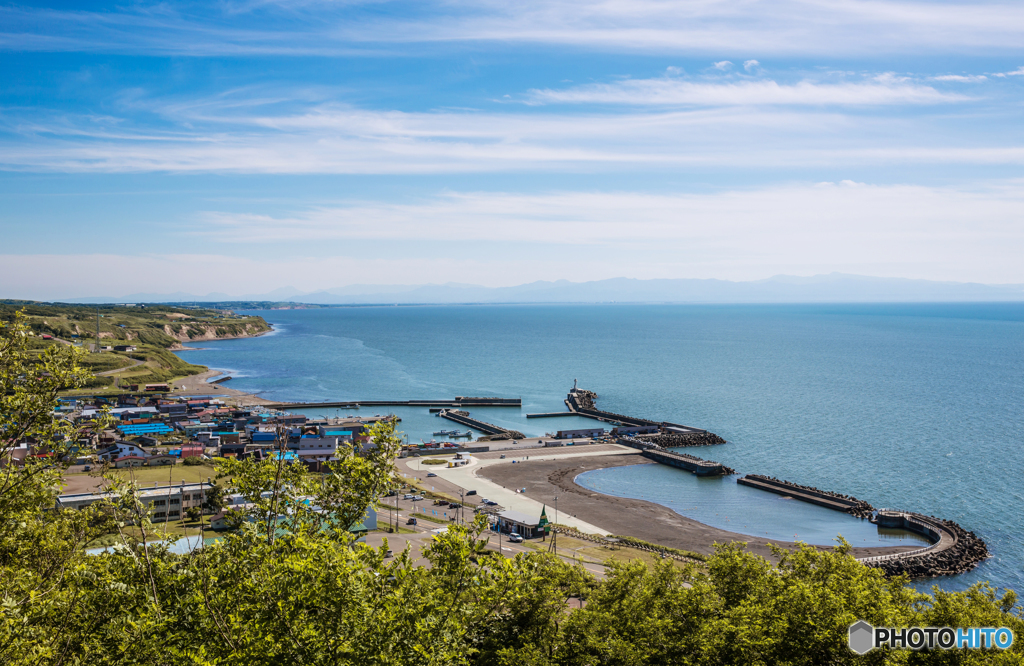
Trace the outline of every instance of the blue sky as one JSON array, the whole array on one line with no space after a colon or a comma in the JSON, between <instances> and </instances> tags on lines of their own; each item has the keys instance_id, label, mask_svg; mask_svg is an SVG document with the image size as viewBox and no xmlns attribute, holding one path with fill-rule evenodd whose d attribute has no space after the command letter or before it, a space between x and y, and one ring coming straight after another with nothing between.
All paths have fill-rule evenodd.
<instances>
[{"instance_id":1,"label":"blue sky","mask_svg":"<svg viewBox=\"0 0 1024 666\"><path fill-rule=\"evenodd\" d=\"M0 4L0 284L4 297L54 299L144 291L251 294L286 286L312 290L354 284L470 283L500 287L543 279L715 277L741 280L832 272L993 283L1024 283L1024 6L1019 3L816 1L739 2L634 0L521 2L265 1Z\"/></svg>"}]
</instances>

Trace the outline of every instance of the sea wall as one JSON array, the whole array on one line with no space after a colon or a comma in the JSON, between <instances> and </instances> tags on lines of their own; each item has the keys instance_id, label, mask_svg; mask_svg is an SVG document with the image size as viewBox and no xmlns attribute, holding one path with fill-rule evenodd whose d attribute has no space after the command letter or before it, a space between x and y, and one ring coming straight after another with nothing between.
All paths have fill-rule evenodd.
<instances>
[{"instance_id":1,"label":"sea wall","mask_svg":"<svg viewBox=\"0 0 1024 666\"><path fill-rule=\"evenodd\" d=\"M956 575L970 571L989 556L986 543L973 532L966 530L953 521L915 513L882 509L873 520L881 527L901 528L920 534L934 541L930 546L914 551L862 559L863 564L882 570L886 576L906 575L913 579Z\"/></svg>"},{"instance_id":2,"label":"sea wall","mask_svg":"<svg viewBox=\"0 0 1024 666\"><path fill-rule=\"evenodd\" d=\"M815 488L777 479L769 476L754 474L749 474L736 481L741 484L751 486L779 494L790 495L797 499L842 511L861 518L869 518L873 516L874 508L871 504L851 496Z\"/></svg>"}]
</instances>

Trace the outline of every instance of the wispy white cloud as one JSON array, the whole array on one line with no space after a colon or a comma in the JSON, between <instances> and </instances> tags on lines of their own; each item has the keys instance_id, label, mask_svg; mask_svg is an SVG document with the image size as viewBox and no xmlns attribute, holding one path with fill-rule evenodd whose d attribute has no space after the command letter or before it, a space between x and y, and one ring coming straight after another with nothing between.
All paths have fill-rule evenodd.
<instances>
[{"instance_id":1,"label":"wispy white cloud","mask_svg":"<svg viewBox=\"0 0 1024 666\"><path fill-rule=\"evenodd\" d=\"M930 80L945 82L954 82L973 83L982 82L987 80L987 76L983 75L941 75L930 77Z\"/></svg>"},{"instance_id":2,"label":"wispy white cloud","mask_svg":"<svg viewBox=\"0 0 1024 666\"><path fill-rule=\"evenodd\" d=\"M681 194L659 194L631 191L569 191L548 193L452 192L404 203L376 199L297 209L289 214L244 213L212 210L176 227L179 233L201 238L211 254L160 253L151 246L135 254L0 255L0 285L20 297L49 298L124 294L124 274L174 275L172 290L208 293L210 284L231 295L267 291L287 283L305 291L353 283L409 284L454 281L505 287L534 279L597 279L627 275L644 278L697 277L756 279L782 272L808 274L837 270L854 273L995 283L1024 283L1024 267L1018 259L1024 251L1024 183L1012 180L977 189L905 185L883 186L850 181ZM356 243L374 243L390 248L386 255L370 256L350 250ZM67 280L67 275L94 274L97 264L106 268L88 281ZM399 248L416 247L419 251L393 256ZM144 290L168 290L165 281Z\"/></svg>"},{"instance_id":3,"label":"wispy white cloud","mask_svg":"<svg viewBox=\"0 0 1024 666\"><path fill-rule=\"evenodd\" d=\"M1024 214L1024 191L1019 182L973 190L904 185L880 186L845 180L838 183L799 184L752 189L667 195L639 192L568 192L536 194L493 192L448 192L423 201L403 204L377 201L354 202L348 205L315 207L287 217L214 211L203 214L198 233L229 242L274 243L286 241L431 239L437 241L537 242L565 244L614 244L651 241L722 242L723 238L741 238L748 251L764 240L750 241L749 235L772 234L784 242L809 234L823 238L844 235L860 246L887 238L935 236L950 242L980 225L1016 244L1024 243L1024 230L1017 222Z\"/></svg>"},{"instance_id":4,"label":"wispy white cloud","mask_svg":"<svg viewBox=\"0 0 1024 666\"><path fill-rule=\"evenodd\" d=\"M31 112L0 115L0 169L81 172L185 172L406 174L633 168L638 165L652 170L704 165L760 167L913 163L1024 164L1024 147L995 135L990 143L976 138L969 144L943 142L926 120L913 123L871 115L856 116L818 109L752 108L758 98L739 86L739 91L713 86L703 99L717 95L719 106L667 112L571 113L438 111L431 114L365 110L337 104L301 105L276 111L235 104L167 103L163 131L136 127L130 122ZM801 102L865 101L864 90L822 92L810 87ZM762 100L798 100L801 89L780 91L757 82L750 84ZM897 93L875 90L880 99Z\"/></svg>"},{"instance_id":5,"label":"wispy white cloud","mask_svg":"<svg viewBox=\"0 0 1024 666\"><path fill-rule=\"evenodd\" d=\"M495 0L449 0L434 2L390 2L389 12L375 11L380 2L232 3L196 3L182 7L164 3L136 3L94 12L20 7L0 7L0 49L203 55L274 54L291 55L359 53L379 46L493 41L569 45L595 49L682 53L731 53L741 44L748 53L860 54L1006 50L1018 53L1024 40L1024 9L1017 3L989 2L951 2L780 0L737 4L703 0L676 2L668 0L525 0L513 3Z\"/></svg>"},{"instance_id":6,"label":"wispy white cloud","mask_svg":"<svg viewBox=\"0 0 1024 666\"><path fill-rule=\"evenodd\" d=\"M732 63L727 60L716 62L712 64L714 68L720 71L727 71L732 68Z\"/></svg>"},{"instance_id":7,"label":"wispy white cloud","mask_svg":"<svg viewBox=\"0 0 1024 666\"><path fill-rule=\"evenodd\" d=\"M965 101L971 98L960 94L941 92L930 86L910 83L890 75L883 75L872 81L860 82L820 83L806 80L793 84L781 84L772 80L713 81L690 81L673 78L629 79L612 83L590 84L564 89L531 90L528 96L531 101L543 103L587 103L643 105L722 106L757 105L828 105L861 106L948 103Z\"/></svg>"},{"instance_id":8,"label":"wispy white cloud","mask_svg":"<svg viewBox=\"0 0 1024 666\"><path fill-rule=\"evenodd\" d=\"M874 274L1024 283L1024 268L1018 260L1024 249L1024 230L1018 222L1024 214L1024 190L1019 182L973 190L902 185L882 186L846 181L838 183L801 184L706 193L665 195L639 192L568 192L533 194L483 192L447 193L430 199L402 204L374 201L306 209L289 216L211 212L204 215L198 227L209 240L232 243L321 244L337 241L378 240L386 243L418 241L460 245L479 243L496 248L511 244L562 245L559 256L585 263L608 252L627 254L637 249L656 255L676 253L701 260L700 272L744 280L775 266L819 266L874 267Z\"/></svg>"}]
</instances>

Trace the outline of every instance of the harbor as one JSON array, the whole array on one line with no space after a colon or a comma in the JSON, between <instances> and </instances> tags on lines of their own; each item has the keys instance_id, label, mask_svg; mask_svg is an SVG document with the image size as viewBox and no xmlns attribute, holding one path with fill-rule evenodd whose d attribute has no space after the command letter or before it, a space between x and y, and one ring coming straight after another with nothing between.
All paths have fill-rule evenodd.
<instances>
[{"instance_id":1,"label":"harbor","mask_svg":"<svg viewBox=\"0 0 1024 666\"><path fill-rule=\"evenodd\" d=\"M520 465L495 464L486 468L503 479L515 469L514 484L560 447L575 447L560 455L583 464L557 470L548 482L596 502L631 506L630 501L642 501L646 511L663 517L665 509L678 518L658 521L682 530L680 538L673 539L658 529L642 534L622 532L674 547L702 552L726 533L731 541L746 539L753 551L769 555L768 543L790 547L807 534L828 534L831 541L841 525L861 543L874 542L871 546L851 542L858 559L891 575L905 573L915 578L948 575L969 571L989 555L983 539L950 521L902 511L880 512L863 500L758 474L739 475L724 463L682 452L680 448L718 446L727 441L704 428L658 419L650 415L634 416L598 409L598 393L574 385L564 399L565 412L532 412L518 416L526 419L549 418L582 419L600 423L603 427L575 427L530 437L508 425L506 416L493 419L501 410L523 406L520 398L458 396L447 400L379 400L355 402L271 403L265 408L283 411L332 408L345 409L374 406L392 406L405 415L415 413L431 419L439 417L470 429L430 429L433 436L447 439L404 445L403 454L411 459L460 451L478 457L496 457L495 463L516 462ZM774 515L789 516L794 522L792 540L736 533L693 520L674 510L672 499L662 499L654 510L652 502L593 493L577 483L576 477L589 466L588 451L599 452L599 468L638 466L644 476L651 476L651 465L683 471L696 478L711 479L782 499ZM816 509L848 514L854 522L825 527L833 522ZM606 513L603 522L594 523L603 531L620 520ZM372 417L345 417L368 422L389 416L379 415ZM767 500L751 499L754 505L776 506ZM570 481L563 477L569 470L575 473ZM476 440L457 445L454 440L472 440L478 434ZM529 483L521 491L529 497ZM887 545L894 540L908 545Z\"/></svg>"}]
</instances>

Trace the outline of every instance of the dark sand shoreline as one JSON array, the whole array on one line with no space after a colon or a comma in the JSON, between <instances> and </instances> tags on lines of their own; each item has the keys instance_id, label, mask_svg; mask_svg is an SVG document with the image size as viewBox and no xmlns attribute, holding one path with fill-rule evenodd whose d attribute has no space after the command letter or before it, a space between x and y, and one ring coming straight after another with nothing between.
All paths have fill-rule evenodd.
<instances>
[{"instance_id":1,"label":"dark sand shoreline","mask_svg":"<svg viewBox=\"0 0 1024 666\"><path fill-rule=\"evenodd\" d=\"M554 460L520 461L515 464L489 466L481 469L478 474L500 485L511 488L526 488L525 496L548 505L550 518L554 521L554 498L557 493L559 513L567 513L616 534L634 537L665 546L707 554L714 552L714 543L746 542L748 551L776 561L769 548L769 544L789 549L795 549L796 543L765 539L714 528L681 515L668 508L651 502L605 495L579 486L574 480L578 474L594 469L641 464L656 464L637 454L625 453L621 455L593 456ZM919 546L908 545L889 547L853 547L853 553L857 558L914 550ZM822 550L831 549L827 546L814 546Z\"/></svg>"}]
</instances>

